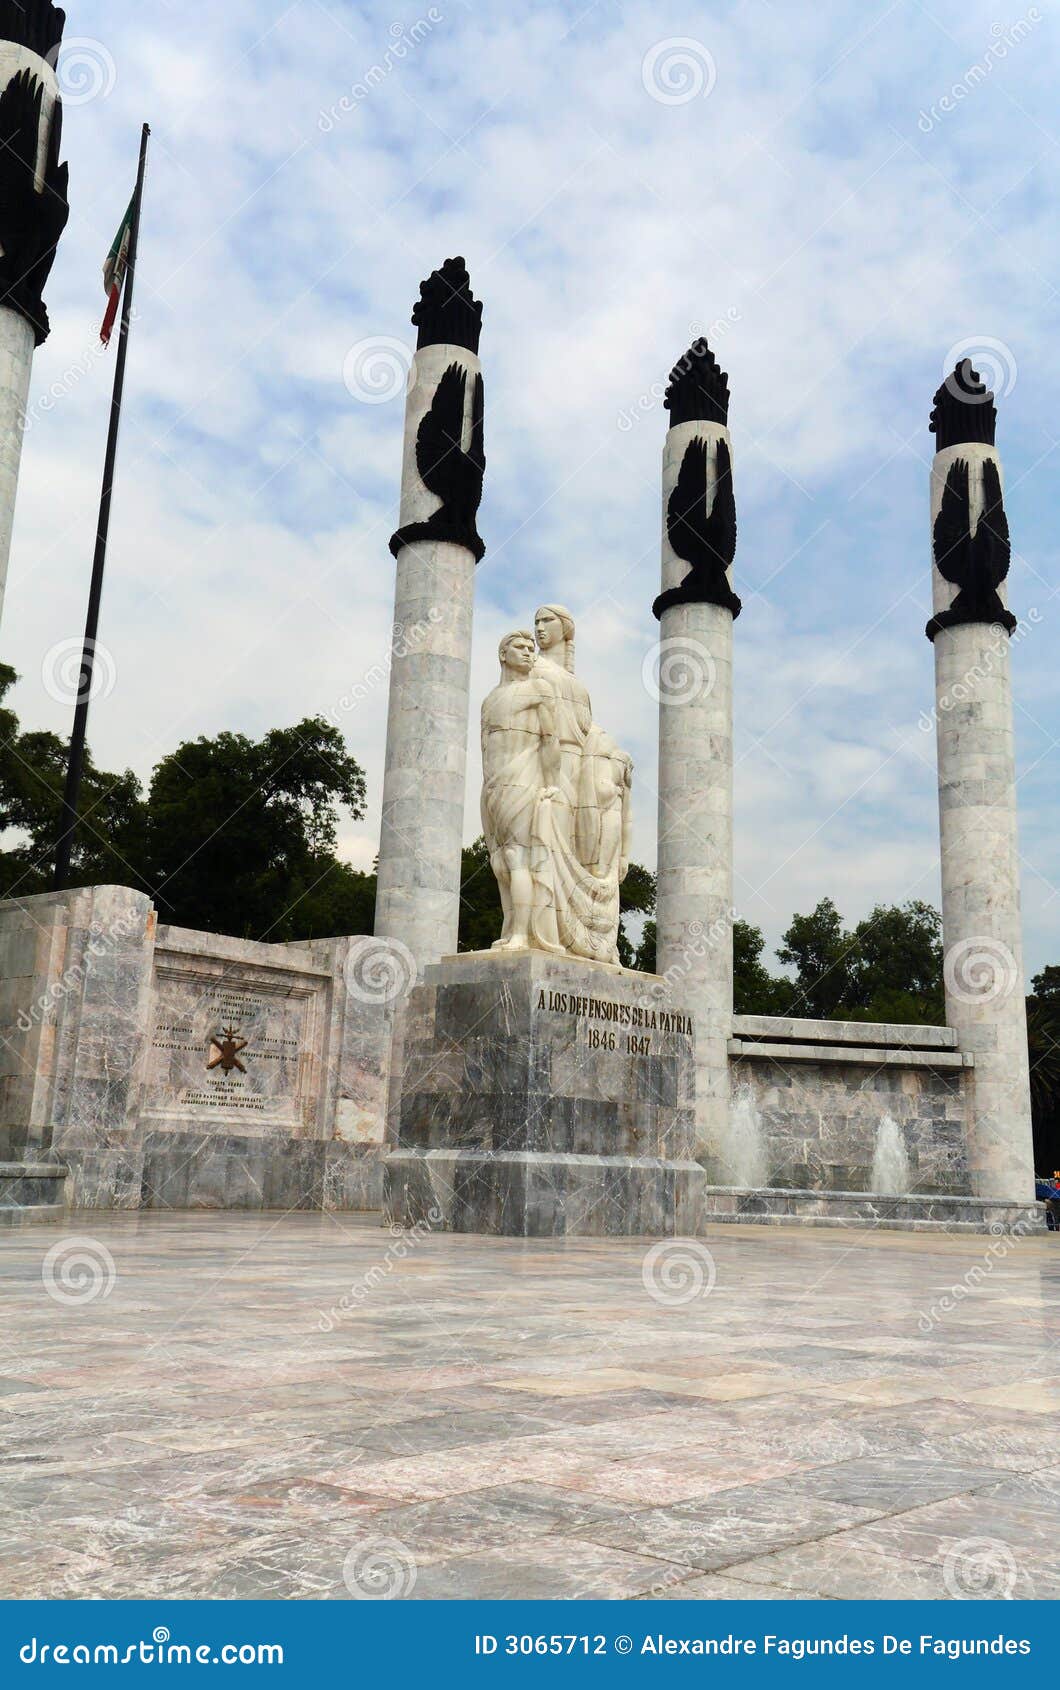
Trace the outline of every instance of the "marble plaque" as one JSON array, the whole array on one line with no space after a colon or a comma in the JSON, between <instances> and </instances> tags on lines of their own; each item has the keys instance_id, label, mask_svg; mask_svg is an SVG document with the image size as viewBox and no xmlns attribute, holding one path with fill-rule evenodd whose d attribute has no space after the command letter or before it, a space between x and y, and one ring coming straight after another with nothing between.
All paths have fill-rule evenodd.
<instances>
[{"instance_id":1,"label":"marble plaque","mask_svg":"<svg viewBox=\"0 0 1060 1690\"><path fill-rule=\"evenodd\" d=\"M261 979L229 971L219 975L159 967L156 978L155 1017L148 1063L144 1108L146 1114L173 1122L237 1124L241 1133L294 1132L310 1125L316 1099L310 1093L316 1029L316 995L302 979Z\"/></svg>"}]
</instances>

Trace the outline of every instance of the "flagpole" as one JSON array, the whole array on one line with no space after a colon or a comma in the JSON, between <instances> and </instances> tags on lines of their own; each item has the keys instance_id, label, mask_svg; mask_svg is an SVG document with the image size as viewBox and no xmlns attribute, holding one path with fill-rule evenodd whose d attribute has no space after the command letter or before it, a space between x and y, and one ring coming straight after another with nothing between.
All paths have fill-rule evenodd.
<instances>
[{"instance_id":1,"label":"flagpole","mask_svg":"<svg viewBox=\"0 0 1060 1690\"><path fill-rule=\"evenodd\" d=\"M83 769L89 700L91 695L96 640L109 529L111 502L124 382L149 129L146 122L142 127L136 185L134 192L118 345L115 366L108 434L98 514L97 529L75 715L70 744L59 834L57 838L53 890L63 890L69 876L72 849L77 827L77 808Z\"/></svg>"}]
</instances>

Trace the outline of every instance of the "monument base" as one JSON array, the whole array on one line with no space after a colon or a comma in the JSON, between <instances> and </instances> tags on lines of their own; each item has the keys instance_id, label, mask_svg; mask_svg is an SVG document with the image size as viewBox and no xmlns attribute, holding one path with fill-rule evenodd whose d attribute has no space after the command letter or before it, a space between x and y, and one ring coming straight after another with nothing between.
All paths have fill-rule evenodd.
<instances>
[{"instance_id":1,"label":"monument base","mask_svg":"<svg viewBox=\"0 0 1060 1690\"><path fill-rule=\"evenodd\" d=\"M711 1223L858 1228L951 1233L988 1233L995 1236L1032 1234L1045 1230L1044 1206L982 1198L967 1194L914 1193L898 1196L862 1192L706 1186L704 1198L705 1209Z\"/></svg>"},{"instance_id":2,"label":"monument base","mask_svg":"<svg viewBox=\"0 0 1060 1690\"><path fill-rule=\"evenodd\" d=\"M396 1150L389 1155L384 1166L387 1214L392 1223L410 1227L421 1223L434 1229L528 1237L689 1235L701 1229L703 1170L693 1161L528 1152L500 1155L490 1152Z\"/></svg>"},{"instance_id":3,"label":"monument base","mask_svg":"<svg viewBox=\"0 0 1060 1690\"><path fill-rule=\"evenodd\" d=\"M394 1111L396 1130L383 1167L387 1219L396 1224L515 1236L662 1236L700 1231L705 1175L694 1159L694 1053L691 1015L659 977L546 953L489 951L453 957L431 966L406 1002L400 1096Z\"/></svg>"},{"instance_id":4,"label":"monument base","mask_svg":"<svg viewBox=\"0 0 1060 1690\"><path fill-rule=\"evenodd\" d=\"M63 1220L66 1214L65 1191L67 1168L55 1163L15 1162L0 1161L0 1228Z\"/></svg>"}]
</instances>

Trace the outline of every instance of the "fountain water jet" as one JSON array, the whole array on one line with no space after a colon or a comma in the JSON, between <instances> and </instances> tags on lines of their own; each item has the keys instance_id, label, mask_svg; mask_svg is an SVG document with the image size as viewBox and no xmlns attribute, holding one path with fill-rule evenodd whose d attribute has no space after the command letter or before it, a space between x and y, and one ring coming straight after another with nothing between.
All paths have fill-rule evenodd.
<instances>
[{"instance_id":1,"label":"fountain water jet","mask_svg":"<svg viewBox=\"0 0 1060 1690\"><path fill-rule=\"evenodd\" d=\"M886 1113L881 1119L877 1132L871 1174L870 1190L874 1193L889 1196L901 1196L910 1192L911 1174L909 1157L900 1128L892 1116Z\"/></svg>"},{"instance_id":2,"label":"fountain water jet","mask_svg":"<svg viewBox=\"0 0 1060 1690\"><path fill-rule=\"evenodd\" d=\"M739 1188L754 1189L765 1187L768 1179L767 1157L761 1122L752 1086L744 1082L734 1092L725 1132L719 1147L719 1154L727 1182Z\"/></svg>"}]
</instances>

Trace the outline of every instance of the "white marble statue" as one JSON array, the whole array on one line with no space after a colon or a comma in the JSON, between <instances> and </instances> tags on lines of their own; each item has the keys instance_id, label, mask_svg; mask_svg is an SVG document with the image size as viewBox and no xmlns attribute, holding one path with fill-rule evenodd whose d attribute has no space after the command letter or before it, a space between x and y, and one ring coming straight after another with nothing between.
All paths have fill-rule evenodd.
<instances>
[{"instance_id":1,"label":"white marble statue","mask_svg":"<svg viewBox=\"0 0 1060 1690\"><path fill-rule=\"evenodd\" d=\"M618 961L619 885L628 870L632 761L593 720L588 691L573 673L573 618L562 606L546 606L536 612L535 637L522 630L510 634L500 643L501 679L482 706L482 826L502 898L504 925L495 949L537 949L610 963Z\"/></svg>"}]
</instances>

